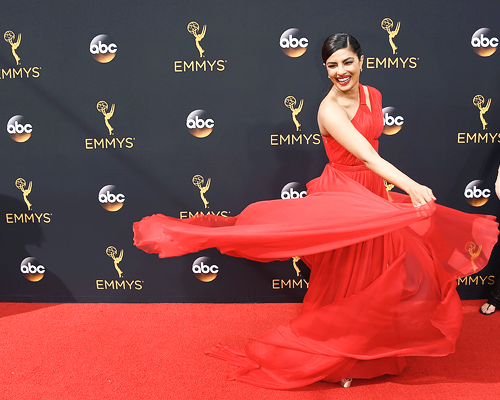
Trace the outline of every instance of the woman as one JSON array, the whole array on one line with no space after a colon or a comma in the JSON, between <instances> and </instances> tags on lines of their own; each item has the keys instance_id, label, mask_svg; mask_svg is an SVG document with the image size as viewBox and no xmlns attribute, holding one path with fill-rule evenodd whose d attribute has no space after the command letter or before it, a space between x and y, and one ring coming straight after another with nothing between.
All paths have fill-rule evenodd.
<instances>
[{"instance_id":1,"label":"woman","mask_svg":"<svg viewBox=\"0 0 500 400\"><path fill-rule=\"evenodd\" d=\"M177 256L216 246L222 253L262 261L286 259L299 255L311 269L309 286L300 316L259 337L250 339L244 351L226 346L216 346L207 353L240 367L229 378L268 388L283 389L304 386L320 380L338 382L348 388L351 378L369 378L385 374L399 374L406 364L404 357L410 355L446 355L453 351L461 323L462 314L461 303L456 291L456 277L472 274L474 270L468 249L472 241L482 246L482 253L474 260L479 269L485 266L498 232L493 217L466 214L437 205L430 189L415 182L379 156L377 139L383 128L380 93L375 89L358 84L364 58L355 37L342 33L330 36L322 47L323 60L332 86L319 108L318 121L329 160L321 176L308 183L308 196L301 199L264 201L251 204L238 217L218 218L206 216L183 221L157 214L134 224L135 243L139 248L162 257ZM388 201L383 178L408 192L409 196L394 193L392 201Z\"/></svg>"},{"instance_id":2,"label":"woman","mask_svg":"<svg viewBox=\"0 0 500 400\"><path fill-rule=\"evenodd\" d=\"M488 300L482 306L479 310L480 313L484 315L492 315L500 305L500 266L499 264L495 277L495 282L490 292ZM499 167L495 183L495 193L500 200L500 167Z\"/></svg>"}]
</instances>

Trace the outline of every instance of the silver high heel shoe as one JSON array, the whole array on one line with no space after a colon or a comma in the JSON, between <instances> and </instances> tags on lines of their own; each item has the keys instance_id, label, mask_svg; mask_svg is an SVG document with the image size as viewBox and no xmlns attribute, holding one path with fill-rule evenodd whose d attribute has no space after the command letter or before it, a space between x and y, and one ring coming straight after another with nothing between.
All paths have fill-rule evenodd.
<instances>
[{"instance_id":1,"label":"silver high heel shoe","mask_svg":"<svg viewBox=\"0 0 500 400\"><path fill-rule=\"evenodd\" d=\"M349 388L352 382L352 379L350 378L348 379L343 379L339 382L340 386L344 387L345 388Z\"/></svg>"}]
</instances>

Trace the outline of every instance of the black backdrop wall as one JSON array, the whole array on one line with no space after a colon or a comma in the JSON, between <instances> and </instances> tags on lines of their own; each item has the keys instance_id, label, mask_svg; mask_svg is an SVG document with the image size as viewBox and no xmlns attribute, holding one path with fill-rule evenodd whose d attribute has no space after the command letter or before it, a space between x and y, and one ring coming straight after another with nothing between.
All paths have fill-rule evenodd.
<instances>
[{"instance_id":1,"label":"black backdrop wall","mask_svg":"<svg viewBox=\"0 0 500 400\"><path fill-rule=\"evenodd\" d=\"M4 40L0 44L2 105L0 113L5 129L0 137L1 167L1 301L158 302L299 302L307 289L306 266L289 261L264 264L223 256L214 249L165 261L136 249L132 243L132 223L153 212L185 218L200 212L234 216L252 201L302 196L306 182L320 174L326 161L316 122L316 111L330 84L320 58L321 42L332 33L344 30L359 38L366 58L361 81L382 91L387 135L381 136L381 154L413 178L432 187L440 203L468 212L498 215L499 201L494 194L494 182L500 158L500 75L498 46L500 5L498 1L357 1L173 1L77 1L47 0L43 2L0 1L0 25ZM483 298L494 281L499 255L495 253L489 266L478 275L460 280L458 290L463 298Z\"/></svg>"}]
</instances>

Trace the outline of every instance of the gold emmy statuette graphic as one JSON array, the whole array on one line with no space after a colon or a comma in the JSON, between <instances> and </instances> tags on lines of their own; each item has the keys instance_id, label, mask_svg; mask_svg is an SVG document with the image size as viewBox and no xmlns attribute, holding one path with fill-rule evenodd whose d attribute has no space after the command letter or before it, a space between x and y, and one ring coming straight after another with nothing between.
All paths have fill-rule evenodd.
<instances>
[{"instance_id":1,"label":"gold emmy statuette graphic","mask_svg":"<svg viewBox=\"0 0 500 400\"><path fill-rule=\"evenodd\" d=\"M296 116L301 112L303 105L304 100L302 99L299 104L298 108L294 108L297 102L294 96L289 96L285 98L284 102L285 106L291 110L292 112L292 117L294 124L295 122L296 130L299 131L301 126L301 125L297 119Z\"/></svg>"},{"instance_id":2,"label":"gold emmy statuette graphic","mask_svg":"<svg viewBox=\"0 0 500 400\"><path fill-rule=\"evenodd\" d=\"M22 191L23 197L29 211L31 211L32 207L32 204L28 201L27 197L31 192L32 187L32 183L31 180L26 190L25 186L26 188L26 181L22 178L18 178L15 182L15 187Z\"/></svg>"},{"instance_id":3,"label":"gold emmy statuette graphic","mask_svg":"<svg viewBox=\"0 0 500 400\"><path fill-rule=\"evenodd\" d=\"M21 41L21 34L18 35L17 41L14 42L15 36L14 32L13 32L9 30L4 33L4 40L11 45L12 49L12 53L16 61L16 65L20 65L20 57L17 55L16 50L19 46Z\"/></svg>"},{"instance_id":4,"label":"gold emmy statuette graphic","mask_svg":"<svg viewBox=\"0 0 500 400\"><path fill-rule=\"evenodd\" d=\"M120 252L120 254L121 255L117 256L117 249L113 246L108 246L106 250L106 254L111 258L112 258L114 262L114 266L117 272L118 272L119 278L122 278L123 273L121 269L119 268L118 264L122 261L123 255L123 248Z\"/></svg>"},{"instance_id":5,"label":"gold emmy statuette graphic","mask_svg":"<svg viewBox=\"0 0 500 400\"><path fill-rule=\"evenodd\" d=\"M471 263L473 267L474 273L477 272L478 268L476 265L474 260L479 256L482 250L482 246L477 247L477 246L474 242L470 242L466 244L465 249L469 254L471 257Z\"/></svg>"},{"instance_id":6,"label":"gold emmy statuette graphic","mask_svg":"<svg viewBox=\"0 0 500 400\"><path fill-rule=\"evenodd\" d=\"M294 256L293 258L292 256L293 266L297 274L297 276L300 276L301 271L297 264L297 263L300 259L300 257L296 256Z\"/></svg>"},{"instance_id":7,"label":"gold emmy statuette graphic","mask_svg":"<svg viewBox=\"0 0 500 400\"><path fill-rule=\"evenodd\" d=\"M396 27L392 32L391 29L394 24L392 20L390 18L386 18L382 20L381 25L382 29L386 30L388 32L389 36L389 42L393 51L393 54L396 54L397 47L393 41L393 39L399 32L400 26L400 22L397 23Z\"/></svg>"},{"instance_id":8,"label":"gold emmy statuette graphic","mask_svg":"<svg viewBox=\"0 0 500 400\"><path fill-rule=\"evenodd\" d=\"M204 54L202 54L206 51L201 47L200 42L204 37L206 32L206 25L203 26L203 29L201 33L198 33L200 28L198 23L194 21L192 21L187 25L187 29L189 33L191 33L195 38L195 43L200 55L200 57L204 57Z\"/></svg>"},{"instance_id":9,"label":"gold emmy statuette graphic","mask_svg":"<svg viewBox=\"0 0 500 400\"><path fill-rule=\"evenodd\" d=\"M108 105L106 101L99 101L97 104L97 110L103 114L104 116L106 126L108 129L110 135L113 135L113 129L109 122L109 119L113 116L115 108L115 104L112 104L111 108L109 112L107 112L108 108Z\"/></svg>"},{"instance_id":10,"label":"gold emmy statuette graphic","mask_svg":"<svg viewBox=\"0 0 500 400\"><path fill-rule=\"evenodd\" d=\"M392 198L390 192L394 187L395 185L388 182L384 179L384 184L387 192L388 198L388 200L392 202Z\"/></svg>"},{"instance_id":11,"label":"gold emmy statuette graphic","mask_svg":"<svg viewBox=\"0 0 500 400\"><path fill-rule=\"evenodd\" d=\"M194 185L199 188L200 192L200 196L204 204L205 208L209 208L208 207L209 202L207 200L204 195L208 190L210 186L211 180L211 178L209 178L205 186L203 186L204 182L204 178L200 175L195 175L192 180L193 185Z\"/></svg>"},{"instance_id":12,"label":"gold emmy statuette graphic","mask_svg":"<svg viewBox=\"0 0 500 400\"><path fill-rule=\"evenodd\" d=\"M392 184L388 183L384 178L384 184L386 188L386 191L389 191L393 189L394 188L394 184Z\"/></svg>"},{"instance_id":13,"label":"gold emmy statuette graphic","mask_svg":"<svg viewBox=\"0 0 500 400\"><path fill-rule=\"evenodd\" d=\"M483 127L483 130L485 130L487 123L484 118L484 114L488 111L491 104L491 98L489 99L487 104L483 108L483 105L485 101L484 97L481 95L476 95L473 99L473 104L479 109L480 113L480 119L482 123Z\"/></svg>"}]
</instances>

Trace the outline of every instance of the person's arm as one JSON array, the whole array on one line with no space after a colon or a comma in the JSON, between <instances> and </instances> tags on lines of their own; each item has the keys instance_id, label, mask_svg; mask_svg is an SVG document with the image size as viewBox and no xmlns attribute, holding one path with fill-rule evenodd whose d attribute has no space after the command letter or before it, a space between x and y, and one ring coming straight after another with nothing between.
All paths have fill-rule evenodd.
<instances>
[{"instance_id":1,"label":"person's arm","mask_svg":"<svg viewBox=\"0 0 500 400\"><path fill-rule=\"evenodd\" d=\"M435 199L431 189L416 182L381 157L361 133L357 131L349 120L346 113L338 104L331 100L325 99L321 105L318 114L318 121L321 133L330 135L340 144L361 161L371 170L389 182L403 190L410 195L413 205L417 207Z\"/></svg>"},{"instance_id":2,"label":"person's arm","mask_svg":"<svg viewBox=\"0 0 500 400\"><path fill-rule=\"evenodd\" d=\"M498 198L500 199L500 165L499 167L495 184L495 191Z\"/></svg>"}]
</instances>

